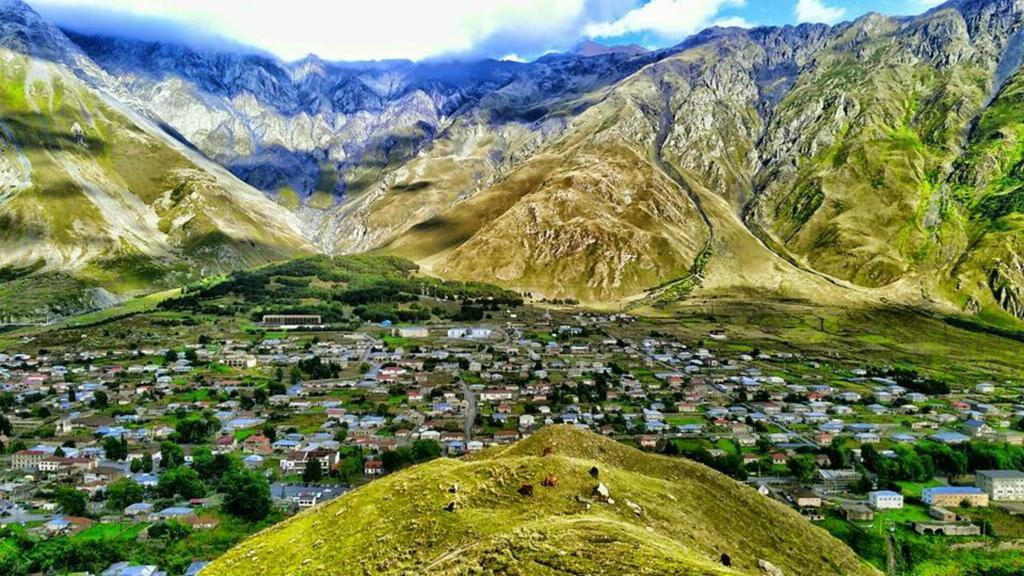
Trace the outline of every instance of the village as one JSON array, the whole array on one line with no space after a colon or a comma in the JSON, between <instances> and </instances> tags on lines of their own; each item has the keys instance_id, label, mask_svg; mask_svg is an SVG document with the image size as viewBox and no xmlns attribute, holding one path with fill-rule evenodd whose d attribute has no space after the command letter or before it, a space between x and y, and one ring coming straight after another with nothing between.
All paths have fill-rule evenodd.
<instances>
[{"instance_id":1,"label":"village","mask_svg":"<svg viewBox=\"0 0 1024 576\"><path fill-rule=\"evenodd\" d=\"M576 425L649 451L697 460L735 478L840 536L909 532L923 538L980 541L1024 535L1024 436L1018 388L1008 381L947 384L907 370L789 352L752 349L732 341L728 329L716 329L691 342L643 330L643 321L625 314L571 313L520 318L508 313L481 322L395 325L386 320L353 330L334 330L315 315L267 315L255 331L215 340L206 336L160 348L129 344L109 349L39 349L30 339L0 354L0 442L0 559L24 553L27 544L49 541L87 542L113 538L166 550L172 542L220 533L230 543L276 521L407 466L438 457L460 458L513 443L548 425ZM148 556L112 557L102 575L198 574L216 548L181 548L169 566L146 562Z\"/></svg>"}]
</instances>

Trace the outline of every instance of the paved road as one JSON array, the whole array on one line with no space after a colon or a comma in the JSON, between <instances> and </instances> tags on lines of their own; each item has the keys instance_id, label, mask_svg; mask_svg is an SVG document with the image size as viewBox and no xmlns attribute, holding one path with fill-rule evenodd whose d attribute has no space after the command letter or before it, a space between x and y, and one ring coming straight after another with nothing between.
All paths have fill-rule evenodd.
<instances>
[{"instance_id":1,"label":"paved road","mask_svg":"<svg viewBox=\"0 0 1024 576\"><path fill-rule=\"evenodd\" d=\"M18 510L11 511L11 515L0 517L0 525L7 524L20 524L30 522L48 521L54 517L53 515L49 515L29 514L22 510L18 509Z\"/></svg>"},{"instance_id":2,"label":"paved road","mask_svg":"<svg viewBox=\"0 0 1024 576\"><path fill-rule=\"evenodd\" d=\"M464 430L465 440L467 442L472 439L472 431L477 411L477 399L475 394L465 382L461 382L462 389L467 405L466 418Z\"/></svg>"}]
</instances>

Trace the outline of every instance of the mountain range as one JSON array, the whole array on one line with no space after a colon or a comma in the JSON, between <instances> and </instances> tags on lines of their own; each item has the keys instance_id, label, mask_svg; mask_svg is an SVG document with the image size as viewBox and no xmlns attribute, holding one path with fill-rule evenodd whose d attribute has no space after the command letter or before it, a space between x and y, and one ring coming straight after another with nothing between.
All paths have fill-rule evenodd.
<instances>
[{"instance_id":1,"label":"mountain range","mask_svg":"<svg viewBox=\"0 0 1024 576\"><path fill-rule=\"evenodd\" d=\"M179 45L75 33L48 24L20 0L0 0L0 139L0 280L58 275L111 298L300 254L375 251L413 258L426 272L448 278L489 281L543 298L573 298L597 305L657 305L687 298L730 296L794 299L833 304L899 303L1010 324L1024 318L1024 170L1022 76L1024 5L1018 0L952 0L916 17L866 16L834 26L711 28L661 51L583 43L573 51L532 61L326 62L314 56L288 63L260 53L203 51Z\"/></svg>"}]
</instances>

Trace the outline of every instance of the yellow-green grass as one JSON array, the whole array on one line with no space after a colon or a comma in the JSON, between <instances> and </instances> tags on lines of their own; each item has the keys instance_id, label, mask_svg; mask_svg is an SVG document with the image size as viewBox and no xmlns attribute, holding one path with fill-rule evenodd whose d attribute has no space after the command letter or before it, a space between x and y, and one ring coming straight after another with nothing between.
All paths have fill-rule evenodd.
<instances>
[{"instance_id":1,"label":"yellow-green grass","mask_svg":"<svg viewBox=\"0 0 1024 576\"><path fill-rule=\"evenodd\" d=\"M205 573L211 576L257 574L544 574L673 574L692 575L761 574L757 560L767 559L788 574L817 575L878 574L841 543L804 520L796 512L704 466L684 460L646 454L610 440L569 427L549 427L510 448L491 450L473 460L440 459L385 477L332 502L303 513L249 539L214 562ZM599 481L609 488L613 502L598 502L592 492ZM533 485L533 496L518 493L525 484ZM558 478L556 487L541 486L543 479ZM722 566L721 555L728 554L731 566ZM590 475L598 467L598 480Z\"/></svg>"}]
</instances>

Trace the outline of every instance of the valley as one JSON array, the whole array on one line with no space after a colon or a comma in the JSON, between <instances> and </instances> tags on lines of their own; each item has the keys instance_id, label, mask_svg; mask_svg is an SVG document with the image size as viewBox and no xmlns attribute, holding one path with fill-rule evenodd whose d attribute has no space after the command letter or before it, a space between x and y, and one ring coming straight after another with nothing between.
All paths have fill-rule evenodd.
<instances>
[{"instance_id":1,"label":"valley","mask_svg":"<svg viewBox=\"0 0 1024 576\"><path fill-rule=\"evenodd\" d=\"M845 519L846 507L867 498L867 491L896 487L907 497L907 510L890 515L899 573L977 575L979 566L1019 569L1019 556L1009 550L1020 528L1011 503L957 511L999 527L983 536L921 536L914 527L929 516L920 494L924 486L966 486L997 449L1002 466L1020 467L1016 412L1023 334L898 307L841 307L718 298L618 312L593 311L571 305L536 305L493 285L439 281L405 260L384 256L317 256L213 278L45 327L19 327L0 333L0 378L4 383L3 514L0 518L0 566L13 575L61 564L97 572L118 562L208 573L322 572L336 557L352 558L336 570L399 573L411 566L428 564L435 573L458 574L480 565L492 573L579 570L592 573L625 567L654 575L674 566L698 574L762 574L763 560L786 574L866 574L889 568L871 521ZM863 456L868 452L928 455L929 472L894 472ZM969 441L951 448L969 455L964 469L936 454L944 439L961 433ZM849 470L860 483L835 493L814 474ZM825 498L819 508L800 507L787 497L806 486ZM249 486L251 517L228 498L237 481ZM80 510L60 497L68 485L88 494ZM821 560L804 556L810 537L829 553ZM87 536L102 529L113 535L90 545ZM607 503L593 489L600 483L612 492ZM746 514L742 537L730 520ZM988 427L971 433L968 414ZM175 444L192 463L176 463ZM137 484L126 501L120 492Z\"/></svg>"}]
</instances>

